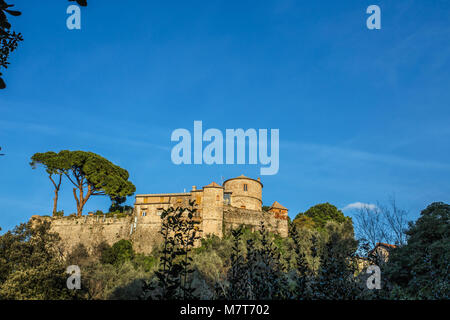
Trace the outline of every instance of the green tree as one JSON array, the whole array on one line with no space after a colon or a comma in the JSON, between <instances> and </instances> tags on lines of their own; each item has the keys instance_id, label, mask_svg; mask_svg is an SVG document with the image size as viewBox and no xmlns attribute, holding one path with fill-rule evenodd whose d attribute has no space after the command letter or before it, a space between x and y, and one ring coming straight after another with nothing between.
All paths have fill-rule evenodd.
<instances>
[{"instance_id":1,"label":"green tree","mask_svg":"<svg viewBox=\"0 0 450 320\"><path fill-rule=\"evenodd\" d=\"M102 263L106 263L114 265L119 265L124 263L124 262L133 260L135 254L132 245L132 243L128 240L123 239L113 244L113 246L109 248L102 253L101 260Z\"/></svg>"},{"instance_id":2,"label":"green tree","mask_svg":"<svg viewBox=\"0 0 450 320\"><path fill-rule=\"evenodd\" d=\"M419 219L413 223L409 223L409 227L406 233L408 240L406 245L398 247L390 252L389 259L385 269L386 276L394 287L401 290L407 297L415 299L449 299L450 295L450 215L450 205L440 202L436 202L431 204L421 212Z\"/></svg>"},{"instance_id":3,"label":"green tree","mask_svg":"<svg viewBox=\"0 0 450 320\"><path fill-rule=\"evenodd\" d=\"M11 299L18 300L41 299L45 300L62 299L69 299L77 297L77 293L67 289L66 284L67 274L65 274L65 267L59 249L59 235L50 232L50 223L45 221L37 220L32 220L26 224L22 224L16 227L13 231L9 231L0 237L0 299Z\"/></svg>"},{"instance_id":4,"label":"green tree","mask_svg":"<svg viewBox=\"0 0 450 320\"><path fill-rule=\"evenodd\" d=\"M52 151L44 153L37 153L32 156L30 165L34 169L39 165L43 165L54 187L54 194L53 212L53 216L55 216L57 212L57 208L58 196L60 189L63 175L64 175L67 166L66 165L58 154Z\"/></svg>"},{"instance_id":5,"label":"green tree","mask_svg":"<svg viewBox=\"0 0 450 320\"><path fill-rule=\"evenodd\" d=\"M7 14L14 16L20 16L21 12L14 10L9 9L14 5L7 4L4 0L0 0L0 69L7 68L9 64L8 60L10 53L14 51L18 47L18 43L24 39L21 34L11 30L12 27L9 21L8 22ZM2 78L2 74L0 70L0 90L6 88L6 84Z\"/></svg>"},{"instance_id":6,"label":"green tree","mask_svg":"<svg viewBox=\"0 0 450 320\"><path fill-rule=\"evenodd\" d=\"M325 225L329 221L334 221L338 223L342 223L346 221L351 221L351 218L344 216L343 212L341 211L335 206L329 203L325 203L321 204L318 204L310 208L304 213L299 213L294 220L299 221L296 223L311 226L310 220L304 217L310 217L314 223L314 227L320 230L324 230Z\"/></svg>"},{"instance_id":7,"label":"green tree","mask_svg":"<svg viewBox=\"0 0 450 320\"><path fill-rule=\"evenodd\" d=\"M248 295L249 283L249 276L244 257L240 245L241 239L244 233L244 229L241 225L238 229L231 230L232 240L232 250L231 254L229 258L230 267L228 270L227 274L228 286L225 288L223 296L218 290L217 294L219 298L225 298L230 300L249 299Z\"/></svg>"},{"instance_id":8,"label":"green tree","mask_svg":"<svg viewBox=\"0 0 450 320\"><path fill-rule=\"evenodd\" d=\"M289 295L287 288L287 281L285 277L285 271L281 262L281 256L279 250L274 244L272 237L267 230L264 223L261 221L259 232L259 244L256 248L256 242L252 239L247 240L247 254L246 267L249 279L249 298L258 300L265 299L286 299Z\"/></svg>"},{"instance_id":9,"label":"green tree","mask_svg":"<svg viewBox=\"0 0 450 320\"><path fill-rule=\"evenodd\" d=\"M125 201L126 201L126 197L111 197L111 205L109 209L109 212L119 212L121 213L126 212L130 212L134 209L133 208L132 206L124 205Z\"/></svg>"},{"instance_id":10,"label":"green tree","mask_svg":"<svg viewBox=\"0 0 450 320\"><path fill-rule=\"evenodd\" d=\"M191 299L195 298L194 294L195 288L192 287L192 283L190 275L193 273L191 252L195 242L199 239L197 226L199 222L194 217L197 211L195 207L195 201L189 201L189 207L171 207L165 210L161 214L162 224L160 232L163 239L162 249L160 253L160 262L158 270L155 272L156 280L156 284L144 282L143 285L144 297L150 299L154 298L166 300L177 299Z\"/></svg>"},{"instance_id":11,"label":"green tree","mask_svg":"<svg viewBox=\"0 0 450 320\"><path fill-rule=\"evenodd\" d=\"M11 30L12 27L9 21L8 22L7 14L14 16L20 16L22 12L18 11L9 9L15 5L7 4L5 0L0 0L0 68L7 68L9 64L8 60L10 53L17 49L19 42L23 41L23 38L21 34ZM6 84L2 78L2 74L0 71L0 89L6 89ZM68 0L71 1L75 1L81 6L87 6L87 0Z\"/></svg>"},{"instance_id":12,"label":"green tree","mask_svg":"<svg viewBox=\"0 0 450 320\"><path fill-rule=\"evenodd\" d=\"M296 217L293 221L294 226L295 226L298 228L314 229L316 226L316 225L313 219L310 217L303 214L300 214L296 216Z\"/></svg>"},{"instance_id":13,"label":"green tree","mask_svg":"<svg viewBox=\"0 0 450 320\"><path fill-rule=\"evenodd\" d=\"M305 251L302 247L302 240L297 226L292 222L289 229L289 237L294 241L292 250L295 252L295 287L293 296L298 299L307 299L311 297L311 294L309 288L309 284L313 275L309 267L307 259L307 255Z\"/></svg>"},{"instance_id":14,"label":"green tree","mask_svg":"<svg viewBox=\"0 0 450 320\"><path fill-rule=\"evenodd\" d=\"M129 180L129 175L128 171L112 163L108 160L92 152L63 150L58 153L58 157L60 158L61 170L63 170L64 174L73 185L73 193L77 206L77 215L82 216L83 207L91 196L103 195L107 195L113 198L118 197L130 196L136 191L135 187Z\"/></svg>"},{"instance_id":15,"label":"green tree","mask_svg":"<svg viewBox=\"0 0 450 320\"><path fill-rule=\"evenodd\" d=\"M358 243L354 238L352 225L349 223L337 223L333 221L328 221L325 227L327 231L320 236L327 238L323 247L320 251L320 266L313 282L313 296L317 299L345 300L356 299L360 292L358 280L355 276L357 268L356 252Z\"/></svg>"}]
</instances>

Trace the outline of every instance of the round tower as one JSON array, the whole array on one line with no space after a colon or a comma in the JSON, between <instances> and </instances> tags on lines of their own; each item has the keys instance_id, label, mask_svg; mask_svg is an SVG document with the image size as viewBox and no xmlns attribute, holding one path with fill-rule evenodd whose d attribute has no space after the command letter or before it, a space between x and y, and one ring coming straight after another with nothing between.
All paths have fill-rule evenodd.
<instances>
[{"instance_id":1,"label":"round tower","mask_svg":"<svg viewBox=\"0 0 450 320\"><path fill-rule=\"evenodd\" d=\"M249 178L243 175L235 178L228 179L222 184L226 192L231 192L230 199L230 205L234 207L260 211L262 210L262 190L263 186L259 178L257 180Z\"/></svg>"},{"instance_id":2,"label":"round tower","mask_svg":"<svg viewBox=\"0 0 450 320\"><path fill-rule=\"evenodd\" d=\"M224 188L213 181L212 183L208 185L203 187L202 214L202 231L204 235L213 234L222 237L223 223L223 216Z\"/></svg>"}]
</instances>

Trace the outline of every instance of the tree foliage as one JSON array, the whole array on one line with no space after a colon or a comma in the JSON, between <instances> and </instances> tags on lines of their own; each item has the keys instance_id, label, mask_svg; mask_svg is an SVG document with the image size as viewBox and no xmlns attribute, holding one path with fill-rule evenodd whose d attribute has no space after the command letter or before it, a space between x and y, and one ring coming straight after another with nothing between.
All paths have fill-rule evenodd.
<instances>
[{"instance_id":1,"label":"tree foliage","mask_svg":"<svg viewBox=\"0 0 450 320\"><path fill-rule=\"evenodd\" d=\"M357 270L357 262L356 258L357 242L354 238L352 225L347 222L339 224L333 221L329 221L326 225L327 233L327 238L320 254L320 266L312 282L313 292L314 299L341 300L348 300L357 298L359 293L358 280L354 277Z\"/></svg>"},{"instance_id":2,"label":"tree foliage","mask_svg":"<svg viewBox=\"0 0 450 320\"><path fill-rule=\"evenodd\" d=\"M32 156L30 165L34 169L39 165L43 165L54 187L54 191L55 195L54 197L53 212L54 217L57 212L57 207L58 197L62 181L62 178L65 172L65 164L61 163L59 155L52 151L44 153L37 153Z\"/></svg>"},{"instance_id":3,"label":"tree foliage","mask_svg":"<svg viewBox=\"0 0 450 320\"><path fill-rule=\"evenodd\" d=\"M15 31L11 30L12 26L8 19L8 15L15 16L20 16L21 12L14 10L9 9L15 5L7 4L4 0L0 0L0 89L6 88L6 84L2 78L1 68L8 68L9 63L8 61L10 53L11 53L17 49L19 42L23 41L22 33L16 33Z\"/></svg>"},{"instance_id":4,"label":"tree foliage","mask_svg":"<svg viewBox=\"0 0 450 320\"><path fill-rule=\"evenodd\" d=\"M294 222L300 226L310 227L320 230L324 230L325 225L329 221L334 221L338 223L343 223L347 221L351 222L351 218L346 216L335 206L329 203L325 203L321 204L318 204L310 208L304 213L300 213L295 217Z\"/></svg>"},{"instance_id":5,"label":"tree foliage","mask_svg":"<svg viewBox=\"0 0 450 320\"><path fill-rule=\"evenodd\" d=\"M59 235L50 232L50 225L47 221L34 220L25 224L21 224L12 231L9 231L0 237L0 299L28 300L41 299L69 299L76 298L76 293L69 291L66 287L66 281L67 277L61 253L58 249Z\"/></svg>"},{"instance_id":6,"label":"tree foliage","mask_svg":"<svg viewBox=\"0 0 450 320\"><path fill-rule=\"evenodd\" d=\"M128 171L112 163L108 160L92 152L63 150L56 154L55 152L38 153L33 155L31 165L43 164L52 181L52 175L57 174L60 178L63 174L73 185L73 194L76 201L77 209L77 215L81 217L84 206L91 196L103 195L107 195L113 198L121 198L132 195L135 191L135 187L129 180L129 175ZM55 185L55 197L57 200L57 191L59 191L59 185ZM54 206L54 213L56 212Z\"/></svg>"},{"instance_id":7,"label":"tree foliage","mask_svg":"<svg viewBox=\"0 0 450 320\"><path fill-rule=\"evenodd\" d=\"M409 228L406 232L408 239L407 244L391 251L386 269L386 274L390 281L409 298L418 299L449 299L450 295L450 281L449 277L450 253L450 205L438 202L429 205L421 214L417 221L409 224Z\"/></svg>"},{"instance_id":8,"label":"tree foliage","mask_svg":"<svg viewBox=\"0 0 450 320\"><path fill-rule=\"evenodd\" d=\"M19 42L23 41L23 37L21 33L17 33L12 30L12 26L8 19L8 15L15 16L20 16L22 12L15 10L10 9L15 5L7 4L5 0L0 0L0 89L6 89L6 84L2 77L1 69L4 68L6 69L10 63L8 61L10 53L16 50L19 44ZM87 6L87 0L68 0L71 2L76 1L78 5L83 6Z\"/></svg>"},{"instance_id":9,"label":"tree foliage","mask_svg":"<svg viewBox=\"0 0 450 320\"><path fill-rule=\"evenodd\" d=\"M293 221L293 224L298 228L315 229L316 225L314 221L311 217L308 216L303 214L299 214Z\"/></svg>"},{"instance_id":10,"label":"tree foliage","mask_svg":"<svg viewBox=\"0 0 450 320\"><path fill-rule=\"evenodd\" d=\"M171 207L165 210L161 213L162 225L160 233L163 239L162 249L160 255L160 264L158 269L155 273L156 279L156 283L150 283L144 282L143 286L144 292L143 296L152 299L161 299L165 300L180 299L193 299L195 288L192 288L191 275L194 271L192 268L192 258L190 254L195 243L199 239L198 232L198 221L194 219L197 211L195 207L195 201L190 201L189 207Z\"/></svg>"},{"instance_id":11,"label":"tree foliage","mask_svg":"<svg viewBox=\"0 0 450 320\"><path fill-rule=\"evenodd\" d=\"M135 254L132 245L132 243L128 240L123 239L113 244L113 246L103 251L100 260L103 263L108 263L114 265L119 265L125 263L126 261L130 261L134 258Z\"/></svg>"},{"instance_id":12,"label":"tree foliage","mask_svg":"<svg viewBox=\"0 0 450 320\"><path fill-rule=\"evenodd\" d=\"M111 199L111 205L109 209L109 212L117 212L121 213L132 212L133 208L132 206L124 205L124 204L126 201L126 197L124 196L120 196L116 197L110 197Z\"/></svg>"},{"instance_id":13,"label":"tree foliage","mask_svg":"<svg viewBox=\"0 0 450 320\"><path fill-rule=\"evenodd\" d=\"M360 267L356 249L358 244L354 237L352 224L347 219L343 224L329 219L322 230L299 228L293 222L289 229L289 237L281 238L271 233L264 224L255 232L244 226L230 230L225 230L223 238L213 236L202 239L199 248L196 212L195 207L166 209L162 215L161 247L148 255L134 253L132 242L123 239L110 246L102 242L87 250L84 244L78 244L64 259L58 249L57 235L51 233L45 223L22 225L0 237L0 297L6 299L128 299L148 298L153 299L225 299L229 300L292 299L348 300L361 299L449 299L449 205L441 203L434 203L426 208L415 223L411 223L407 233L407 244L392 250L387 263L380 265L382 282L381 290L369 290L366 285L367 275ZM82 273L82 289L74 292L65 289L64 265L78 264Z\"/></svg>"},{"instance_id":14,"label":"tree foliage","mask_svg":"<svg viewBox=\"0 0 450 320\"><path fill-rule=\"evenodd\" d=\"M92 152L62 150L59 154L63 163L65 164L65 174L68 180L74 185L73 192L77 205L77 215L81 217L83 208L86 203L91 196L102 195L108 195L111 197L120 197L132 195L135 191L135 186L128 180L129 176L128 172L104 158Z\"/></svg>"}]
</instances>

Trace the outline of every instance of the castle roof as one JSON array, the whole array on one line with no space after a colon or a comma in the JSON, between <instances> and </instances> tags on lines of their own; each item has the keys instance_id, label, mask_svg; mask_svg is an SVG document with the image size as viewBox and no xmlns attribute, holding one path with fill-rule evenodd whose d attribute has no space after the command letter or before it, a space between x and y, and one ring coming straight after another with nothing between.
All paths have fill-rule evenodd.
<instances>
[{"instance_id":1,"label":"castle roof","mask_svg":"<svg viewBox=\"0 0 450 320\"><path fill-rule=\"evenodd\" d=\"M377 242L379 243L376 243L375 247L368 252L369 255L373 255L376 251L377 249L381 247L384 248L389 252L390 248L391 249L397 248L397 246L392 244Z\"/></svg>"},{"instance_id":2,"label":"castle roof","mask_svg":"<svg viewBox=\"0 0 450 320\"><path fill-rule=\"evenodd\" d=\"M223 188L223 187L214 182L213 182L208 185L203 187L205 188L210 187L219 188Z\"/></svg>"},{"instance_id":3,"label":"castle roof","mask_svg":"<svg viewBox=\"0 0 450 320\"><path fill-rule=\"evenodd\" d=\"M251 180L257 182L261 185L262 188L263 186L263 185L259 179L258 177L258 180L250 178L242 174L243 175L241 175L237 177L228 179L223 182L223 185L229 181L239 179Z\"/></svg>"},{"instance_id":4,"label":"castle roof","mask_svg":"<svg viewBox=\"0 0 450 320\"><path fill-rule=\"evenodd\" d=\"M270 208L274 208L288 210L286 207L282 206L279 202L275 201L271 206Z\"/></svg>"}]
</instances>

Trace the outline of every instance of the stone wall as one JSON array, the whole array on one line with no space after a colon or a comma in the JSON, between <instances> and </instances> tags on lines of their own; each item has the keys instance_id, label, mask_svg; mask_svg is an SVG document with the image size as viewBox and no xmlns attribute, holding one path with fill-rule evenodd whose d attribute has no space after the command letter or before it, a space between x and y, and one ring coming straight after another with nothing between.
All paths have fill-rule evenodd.
<instances>
[{"instance_id":1,"label":"stone wall","mask_svg":"<svg viewBox=\"0 0 450 320\"><path fill-rule=\"evenodd\" d=\"M279 234L283 237L288 237L288 222L286 219L282 219L276 218L274 214L268 212L245 209L236 208L231 206L224 206L224 226L225 230L228 230L236 228L242 225L249 227L254 231L259 230L262 221L264 222L267 229L271 231Z\"/></svg>"},{"instance_id":2,"label":"stone wall","mask_svg":"<svg viewBox=\"0 0 450 320\"><path fill-rule=\"evenodd\" d=\"M118 218L97 216L67 217L35 217L32 219L45 219L51 221L51 230L59 234L62 239L63 247L64 252L68 252L79 243L83 243L90 251L103 241L111 245L122 239L131 241L136 252L148 254L161 242L161 236L159 233L161 226L161 219L159 215L152 214L145 216L131 216ZM279 234L284 237L288 237L288 220L277 217L273 213L254 210L244 209L233 207L229 205L220 206L221 211L219 214L215 205L214 211L206 213L211 218L203 220L202 227L217 235L222 236L222 230L228 230L244 225L250 227L255 231L259 229L262 220L268 229ZM222 202L223 198L216 199L221 190L211 188L211 201L217 201Z\"/></svg>"},{"instance_id":3,"label":"stone wall","mask_svg":"<svg viewBox=\"0 0 450 320\"><path fill-rule=\"evenodd\" d=\"M51 222L51 231L58 233L62 240L63 247L64 252L68 252L79 243L83 243L89 251L90 251L103 241L111 245L122 239L131 241L136 252L143 253L150 253L154 247L158 245L161 241L161 237L159 233L161 226L161 220L159 216L133 216L117 218L110 217L106 218L99 216L68 217L40 218L38 219L49 219Z\"/></svg>"}]
</instances>

